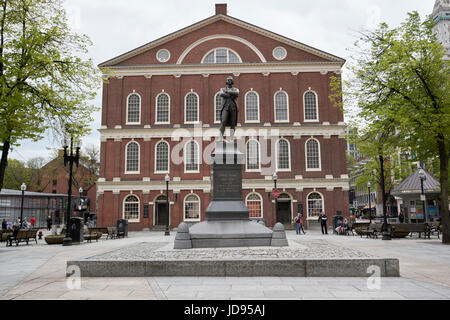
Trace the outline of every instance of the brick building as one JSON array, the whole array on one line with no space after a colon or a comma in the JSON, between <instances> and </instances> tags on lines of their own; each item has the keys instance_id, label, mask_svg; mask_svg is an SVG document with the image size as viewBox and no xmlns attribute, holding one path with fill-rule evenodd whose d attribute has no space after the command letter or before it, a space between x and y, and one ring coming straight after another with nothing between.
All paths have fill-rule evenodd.
<instances>
[{"instance_id":1,"label":"brick building","mask_svg":"<svg viewBox=\"0 0 450 320\"><path fill-rule=\"evenodd\" d=\"M205 219L205 212L211 200L211 189L209 157L219 134L220 101L217 94L225 85L226 77L233 76L236 88L240 89L238 127L236 131L239 148L246 156L243 177L243 198L249 209L252 218L264 218L270 227L279 221L289 225L300 203L305 213L304 220L314 224L323 209L332 217L339 211L348 216L348 181L345 150L345 125L342 112L329 102L331 76L339 75L345 61L341 58L255 26L227 15L226 4L218 4L213 16L98 65L113 71L114 75L103 87L101 139L101 169L98 184L98 225L105 226L114 225L119 217L128 219L131 230L152 229L164 226L168 219L165 194L166 186L164 179L169 174L170 226L175 227L181 222L197 222ZM277 186L282 193L278 201L278 217L270 193L275 185L271 177L276 170L278 177Z\"/></svg>"}]
</instances>

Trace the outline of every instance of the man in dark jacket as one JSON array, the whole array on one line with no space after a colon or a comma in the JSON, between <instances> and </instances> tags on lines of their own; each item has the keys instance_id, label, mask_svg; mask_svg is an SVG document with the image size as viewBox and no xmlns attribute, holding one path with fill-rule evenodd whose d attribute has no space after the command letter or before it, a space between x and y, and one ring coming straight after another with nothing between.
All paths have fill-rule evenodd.
<instances>
[{"instance_id":1,"label":"man in dark jacket","mask_svg":"<svg viewBox=\"0 0 450 320\"><path fill-rule=\"evenodd\" d=\"M320 215L318 220L321 225L322 234L328 234L327 229L327 215L322 211Z\"/></svg>"}]
</instances>

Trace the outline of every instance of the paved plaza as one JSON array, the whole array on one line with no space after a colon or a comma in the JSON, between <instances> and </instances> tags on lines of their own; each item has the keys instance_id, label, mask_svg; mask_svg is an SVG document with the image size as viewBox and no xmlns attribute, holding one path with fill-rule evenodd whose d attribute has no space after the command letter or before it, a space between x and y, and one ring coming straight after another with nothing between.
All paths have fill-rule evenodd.
<instances>
[{"instance_id":1,"label":"paved plaza","mask_svg":"<svg viewBox=\"0 0 450 320\"><path fill-rule=\"evenodd\" d=\"M127 239L106 240L67 247L46 245L42 239L38 245L5 247L3 242L0 251L0 299L6 300L15 299L98 299L107 300L111 299L128 300L132 299L165 300L205 300L218 299L225 300L310 299L361 300L372 299L417 299L450 300L450 251L448 246L443 246L437 238L429 240L414 238L386 241L349 236L323 235L313 231L301 236L296 236L294 232L288 230L287 235L289 240L307 248L313 243L320 244L325 248L332 248L329 254L338 255L340 245L344 256L357 253L372 256L399 258L401 278L376 278L372 277L362 278L311 278L297 277L295 269L286 277L160 277L138 278L82 278L80 282L75 277L65 278L67 260L99 255L107 257L120 253L131 255L145 254L145 243L163 247L174 241L175 231L169 237L165 237L163 232L131 232ZM135 252L126 252L127 247L137 248ZM240 250L239 255L246 254ZM210 254L210 250L202 252Z\"/></svg>"}]
</instances>

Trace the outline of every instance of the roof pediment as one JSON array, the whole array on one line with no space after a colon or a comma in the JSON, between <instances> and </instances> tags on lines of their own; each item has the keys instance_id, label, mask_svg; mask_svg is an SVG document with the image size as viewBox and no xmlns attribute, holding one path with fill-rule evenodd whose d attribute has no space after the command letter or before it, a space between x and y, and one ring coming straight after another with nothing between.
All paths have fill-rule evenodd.
<instances>
[{"instance_id":1,"label":"roof pediment","mask_svg":"<svg viewBox=\"0 0 450 320\"><path fill-rule=\"evenodd\" d=\"M307 45L245 22L227 15L218 14L201 21L151 42L100 64L99 65L100 68L109 67L126 64L134 58L156 48L183 37L214 24L220 27L231 25L278 42L285 45L302 51L310 56L325 62L332 62L342 64L346 63L344 59ZM215 36L221 36L229 39L234 37L234 40L242 42L252 49L259 58L261 63L265 63L264 55L258 52L258 48L252 48L252 44L244 43L249 40L235 35L228 34L225 32L220 32ZM196 43L208 40L211 35L204 36L191 41L180 53L173 64L182 64L184 58L189 52L189 47Z\"/></svg>"}]
</instances>

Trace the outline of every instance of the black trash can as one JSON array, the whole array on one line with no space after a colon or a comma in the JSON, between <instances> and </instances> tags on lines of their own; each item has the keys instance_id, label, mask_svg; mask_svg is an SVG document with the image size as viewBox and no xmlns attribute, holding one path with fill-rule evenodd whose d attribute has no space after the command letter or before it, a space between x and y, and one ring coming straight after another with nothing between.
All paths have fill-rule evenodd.
<instances>
[{"instance_id":1,"label":"black trash can","mask_svg":"<svg viewBox=\"0 0 450 320\"><path fill-rule=\"evenodd\" d=\"M336 233L337 233L336 228L337 228L339 224L338 222L340 221L342 225L343 221L343 216L339 215L337 215L333 217L333 232Z\"/></svg>"},{"instance_id":2,"label":"black trash can","mask_svg":"<svg viewBox=\"0 0 450 320\"><path fill-rule=\"evenodd\" d=\"M82 243L84 240L84 219L80 217L73 217L69 219L69 224L68 228L72 242L73 243Z\"/></svg>"},{"instance_id":3,"label":"black trash can","mask_svg":"<svg viewBox=\"0 0 450 320\"><path fill-rule=\"evenodd\" d=\"M128 237L128 220L123 219L119 219L118 221L117 219L117 233L118 237Z\"/></svg>"}]
</instances>

